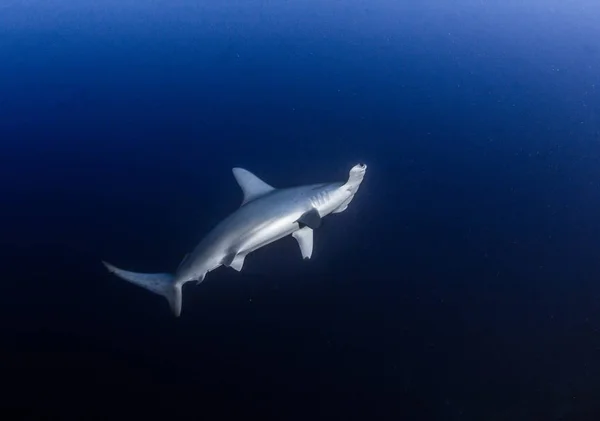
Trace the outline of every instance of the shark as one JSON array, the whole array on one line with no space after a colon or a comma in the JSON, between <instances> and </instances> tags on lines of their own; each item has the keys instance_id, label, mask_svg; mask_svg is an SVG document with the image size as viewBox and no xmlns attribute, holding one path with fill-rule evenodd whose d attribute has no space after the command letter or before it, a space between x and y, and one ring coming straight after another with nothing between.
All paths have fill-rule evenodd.
<instances>
[{"instance_id":1,"label":"shark","mask_svg":"<svg viewBox=\"0 0 600 421\"><path fill-rule=\"evenodd\" d=\"M121 269L106 261L102 260L103 265L113 274L122 279L166 298L175 317L180 317L182 308L182 286L189 282L201 283L208 273L222 266L241 271L247 256L254 251L290 235L297 241L303 259L310 259L313 253L313 243L314 231L320 227L324 217L343 212L355 196L365 176L367 165L360 163L353 166L346 181L314 184L283 188L275 188L248 170L238 167L232 169L233 174L244 196L240 207L216 225L197 245L190 253L186 254L174 273L140 273Z\"/></svg>"}]
</instances>

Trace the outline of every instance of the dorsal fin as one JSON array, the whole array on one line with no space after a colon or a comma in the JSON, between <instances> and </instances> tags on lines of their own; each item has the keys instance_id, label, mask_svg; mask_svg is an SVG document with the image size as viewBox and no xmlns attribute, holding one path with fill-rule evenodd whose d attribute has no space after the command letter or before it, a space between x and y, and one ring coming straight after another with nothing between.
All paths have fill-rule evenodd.
<instances>
[{"instance_id":1,"label":"dorsal fin","mask_svg":"<svg viewBox=\"0 0 600 421\"><path fill-rule=\"evenodd\" d=\"M236 180L243 192L244 196L241 206L276 189L275 188L266 183L250 172L242 168L237 167L232 169L233 174Z\"/></svg>"}]
</instances>

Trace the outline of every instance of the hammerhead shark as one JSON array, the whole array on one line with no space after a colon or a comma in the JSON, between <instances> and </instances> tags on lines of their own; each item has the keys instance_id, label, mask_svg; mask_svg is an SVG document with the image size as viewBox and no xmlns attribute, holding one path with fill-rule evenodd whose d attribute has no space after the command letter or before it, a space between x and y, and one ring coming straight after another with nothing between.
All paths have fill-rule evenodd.
<instances>
[{"instance_id":1,"label":"hammerhead shark","mask_svg":"<svg viewBox=\"0 0 600 421\"><path fill-rule=\"evenodd\" d=\"M214 227L194 249L184 257L174 274L164 273L138 273L120 269L105 261L101 261L110 272L123 279L166 298L174 315L179 318L182 308L182 287L185 283L195 281L199 284L204 280L206 274L222 266L230 267L238 271L242 270L246 256L254 251L289 235L297 240L303 259L310 259L313 251L313 230L319 228L322 218L328 215L343 212L355 196L365 175L367 166L363 164L357 164L351 168L347 182L324 183L285 188L275 188L247 170L237 167L231 170L243 193L243 200L240 207Z\"/></svg>"}]
</instances>

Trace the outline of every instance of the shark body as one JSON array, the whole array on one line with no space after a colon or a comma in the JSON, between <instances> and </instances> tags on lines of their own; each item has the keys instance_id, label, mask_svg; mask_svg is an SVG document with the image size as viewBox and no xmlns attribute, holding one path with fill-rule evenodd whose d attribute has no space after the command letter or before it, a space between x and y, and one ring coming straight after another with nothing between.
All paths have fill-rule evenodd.
<instances>
[{"instance_id":1,"label":"shark body","mask_svg":"<svg viewBox=\"0 0 600 421\"><path fill-rule=\"evenodd\" d=\"M207 274L221 266L230 267L238 271L242 270L246 256L256 250L289 235L297 240L303 259L310 259L313 251L313 230L320 226L322 218L330 214L344 211L355 195L365 175L367 166L363 164L357 164L350 170L348 180L344 182L325 183L286 188L275 188L245 169L233 167L232 172L243 192L244 197L241 206L212 229L196 247L183 260L174 274L164 273L140 273L123 270L107 262L103 261L108 270L123 279L165 297L174 315L180 317L182 305L182 286L188 282L202 282Z\"/></svg>"}]
</instances>

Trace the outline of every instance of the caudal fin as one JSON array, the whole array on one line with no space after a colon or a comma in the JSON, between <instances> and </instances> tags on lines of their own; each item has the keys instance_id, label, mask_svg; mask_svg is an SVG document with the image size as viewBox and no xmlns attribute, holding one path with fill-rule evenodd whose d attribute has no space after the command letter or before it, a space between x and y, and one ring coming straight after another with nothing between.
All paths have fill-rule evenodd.
<instances>
[{"instance_id":1,"label":"caudal fin","mask_svg":"<svg viewBox=\"0 0 600 421\"><path fill-rule=\"evenodd\" d=\"M147 273L136 273L120 269L109 263L103 261L103 263L109 271L120 278L146 289L154 293L161 295L166 298L169 303L171 309L175 316L179 317L181 313L182 303L182 289L180 284L174 283L174 275L166 273L157 273L153 274Z\"/></svg>"}]
</instances>

